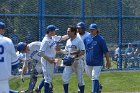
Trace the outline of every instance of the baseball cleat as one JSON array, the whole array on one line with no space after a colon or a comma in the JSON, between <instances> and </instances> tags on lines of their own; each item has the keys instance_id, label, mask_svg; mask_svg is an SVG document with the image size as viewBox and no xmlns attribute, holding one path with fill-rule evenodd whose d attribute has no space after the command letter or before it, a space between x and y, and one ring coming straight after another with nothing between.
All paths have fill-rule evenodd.
<instances>
[{"instance_id":1,"label":"baseball cleat","mask_svg":"<svg viewBox=\"0 0 140 93\"><path fill-rule=\"evenodd\" d=\"M41 91L37 88L33 91L36 93L41 93Z\"/></svg>"}]
</instances>

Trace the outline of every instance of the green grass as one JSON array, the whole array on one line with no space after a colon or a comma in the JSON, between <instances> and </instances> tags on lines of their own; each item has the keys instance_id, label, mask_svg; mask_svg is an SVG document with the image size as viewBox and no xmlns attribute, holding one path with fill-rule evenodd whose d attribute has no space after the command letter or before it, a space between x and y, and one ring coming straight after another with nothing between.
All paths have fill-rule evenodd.
<instances>
[{"instance_id":1,"label":"green grass","mask_svg":"<svg viewBox=\"0 0 140 93\"><path fill-rule=\"evenodd\" d=\"M102 72L100 76L100 81L103 86L103 92L113 92L118 93L122 92L120 93L129 92L136 92L140 91L140 71L133 71L129 72ZM20 77L16 77L10 80L10 85L11 89L17 90L19 91L27 89L28 85L29 79L28 77L25 78L25 82L24 83L18 78ZM61 74L57 74L53 76L55 77L53 79L54 89L54 93L63 93L63 88L62 83ZM70 93L77 93L77 82L75 74L74 73L71 77L69 84L69 89ZM91 81L89 77L85 74L84 73L85 87L85 93L90 93L91 91ZM40 75L38 78L37 86L42 78ZM43 93L43 89L42 88L42 93Z\"/></svg>"}]
</instances>

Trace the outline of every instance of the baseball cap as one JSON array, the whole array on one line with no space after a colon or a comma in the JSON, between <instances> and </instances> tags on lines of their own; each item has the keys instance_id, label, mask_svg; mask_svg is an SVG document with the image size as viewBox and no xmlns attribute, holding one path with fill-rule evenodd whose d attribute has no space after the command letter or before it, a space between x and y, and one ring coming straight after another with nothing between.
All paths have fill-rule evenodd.
<instances>
[{"instance_id":1,"label":"baseball cap","mask_svg":"<svg viewBox=\"0 0 140 93\"><path fill-rule=\"evenodd\" d=\"M5 29L6 28L5 23L1 22L0 23L0 29Z\"/></svg>"},{"instance_id":2,"label":"baseball cap","mask_svg":"<svg viewBox=\"0 0 140 93\"><path fill-rule=\"evenodd\" d=\"M48 25L47 27L47 31L55 31L60 30L54 25Z\"/></svg>"},{"instance_id":3,"label":"baseball cap","mask_svg":"<svg viewBox=\"0 0 140 93\"><path fill-rule=\"evenodd\" d=\"M24 51L27 45L27 44L23 42L19 42L17 45L17 51L22 52L20 51Z\"/></svg>"},{"instance_id":4,"label":"baseball cap","mask_svg":"<svg viewBox=\"0 0 140 93\"><path fill-rule=\"evenodd\" d=\"M91 23L93 24L90 24L89 29L92 30L97 29L97 25L95 23Z\"/></svg>"},{"instance_id":5,"label":"baseball cap","mask_svg":"<svg viewBox=\"0 0 140 93\"><path fill-rule=\"evenodd\" d=\"M86 29L86 26L84 22L79 22L76 27L78 28L85 29Z\"/></svg>"}]
</instances>

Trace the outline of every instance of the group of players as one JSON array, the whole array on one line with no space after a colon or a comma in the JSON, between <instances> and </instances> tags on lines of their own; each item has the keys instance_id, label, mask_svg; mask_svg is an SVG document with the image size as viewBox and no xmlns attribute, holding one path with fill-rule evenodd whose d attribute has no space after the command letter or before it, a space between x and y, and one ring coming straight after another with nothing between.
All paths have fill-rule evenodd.
<instances>
[{"instance_id":1,"label":"group of players","mask_svg":"<svg viewBox=\"0 0 140 93\"><path fill-rule=\"evenodd\" d=\"M57 52L65 54L68 56L72 56L74 59L73 65L69 66L65 66L62 76L63 83L64 93L68 93L68 90L69 80L72 73L75 72L77 77L78 83L78 93L84 93L84 89L85 85L83 75L84 70L89 75L92 80L92 93L100 93L99 90L99 77L101 70L103 66L103 54L105 54L106 60L106 65L108 69L110 67L110 63L109 59L108 50L104 39L98 34L99 32L95 23L92 23L89 27L89 32L86 31L86 26L84 22L80 22L75 26L69 25L67 29L67 35L61 36L57 36L55 31L59 30L55 25L51 25L47 26L46 31L46 33L42 41L42 42L37 41L27 44L23 42L18 43L17 48L18 53L16 54L13 43L12 42L9 38L4 37L2 34L4 33L5 25L3 22L0 22L0 40L3 42L0 42L0 66L2 70L2 71L0 71L0 93L2 92L9 93L9 89L8 80L10 76L11 68L11 63L12 65L13 66L18 65L18 61L22 61L24 63L22 68L21 75L21 79L24 81L23 77L25 69L27 66L28 62L32 61L34 64L34 68L31 75L28 89L24 92L27 93L32 93L34 88L37 81L37 74L40 73L40 69L37 68L37 64L41 63L43 74L43 78L39 85L35 90L38 93L40 93L42 87L44 86L44 93L53 93L53 86L52 82L54 70L54 67L57 62L59 62L55 57ZM66 42L65 49L61 49L59 45L57 44L62 40L67 40ZM6 82L4 88L2 87L1 83ZM1 72L4 71L3 70L8 72ZM3 78L3 77L7 77L8 78ZM77 52L76 54L73 52Z\"/></svg>"}]
</instances>

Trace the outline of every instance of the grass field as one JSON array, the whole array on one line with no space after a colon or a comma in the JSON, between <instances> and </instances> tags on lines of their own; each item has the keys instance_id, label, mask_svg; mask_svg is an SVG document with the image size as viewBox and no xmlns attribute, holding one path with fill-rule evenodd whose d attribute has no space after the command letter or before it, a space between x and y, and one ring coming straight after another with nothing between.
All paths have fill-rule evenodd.
<instances>
[{"instance_id":1,"label":"grass field","mask_svg":"<svg viewBox=\"0 0 140 93\"><path fill-rule=\"evenodd\" d=\"M103 92L110 93L108 92L117 93L123 93L127 92L131 93L134 92L138 92L136 93L140 92L140 71L130 71L128 72L102 72L100 76L100 81L103 86ZM29 77L26 77L25 80L24 84L19 78L20 77L15 77L10 80L10 85L11 89L17 90L19 91L27 89L29 80ZM55 74L53 79L54 89L54 93L63 93L63 88L62 83L61 74ZM77 93L77 82L75 74L73 74L70 80L69 85L69 93ZM89 77L85 74L84 73L85 87L85 93L91 93L91 81ZM41 76L40 76L38 78L37 86L39 82L42 78ZM42 93L43 93L43 89L42 88Z\"/></svg>"}]
</instances>

